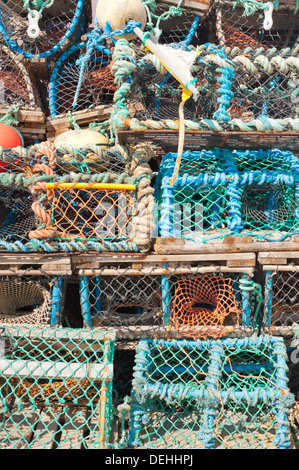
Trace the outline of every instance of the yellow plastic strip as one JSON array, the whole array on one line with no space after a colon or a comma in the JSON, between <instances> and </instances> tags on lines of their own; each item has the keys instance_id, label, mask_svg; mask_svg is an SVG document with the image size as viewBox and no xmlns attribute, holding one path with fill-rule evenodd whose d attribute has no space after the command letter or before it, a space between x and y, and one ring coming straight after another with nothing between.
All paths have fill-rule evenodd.
<instances>
[{"instance_id":1,"label":"yellow plastic strip","mask_svg":"<svg viewBox=\"0 0 299 470\"><path fill-rule=\"evenodd\" d=\"M122 190L127 191L136 189L136 185L130 184L103 183L75 183L54 182L50 183L46 183L46 188L49 189L105 189L110 189L122 191Z\"/></svg>"}]
</instances>

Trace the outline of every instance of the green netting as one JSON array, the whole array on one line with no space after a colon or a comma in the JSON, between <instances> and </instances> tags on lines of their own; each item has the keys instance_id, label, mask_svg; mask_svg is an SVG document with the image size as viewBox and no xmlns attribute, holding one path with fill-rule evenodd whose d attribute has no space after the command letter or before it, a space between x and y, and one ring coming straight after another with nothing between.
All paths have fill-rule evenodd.
<instances>
[{"instance_id":1,"label":"green netting","mask_svg":"<svg viewBox=\"0 0 299 470\"><path fill-rule=\"evenodd\" d=\"M64 449L105 448L111 429L113 361L115 336L98 330L94 330L21 327L2 327L0 341L0 366L1 414L0 447L4 449L35 449Z\"/></svg>"},{"instance_id":2,"label":"green netting","mask_svg":"<svg viewBox=\"0 0 299 470\"><path fill-rule=\"evenodd\" d=\"M291 448L288 418L288 412L293 403L293 395L288 391L287 380L286 349L282 339L267 336L257 338L214 340L209 341L143 340L138 343L132 386L132 406L130 428L130 445L139 448Z\"/></svg>"},{"instance_id":3,"label":"green netting","mask_svg":"<svg viewBox=\"0 0 299 470\"><path fill-rule=\"evenodd\" d=\"M212 150L203 150L199 152L185 151L183 155L178 176L172 187L170 183L173 174L177 154L169 153L164 156L156 183L157 220L160 236L182 237L198 242L206 242L232 235L249 235L261 240L280 241L298 232L299 227L298 210L298 159L289 151L277 150L241 151L216 148Z\"/></svg>"}]
</instances>

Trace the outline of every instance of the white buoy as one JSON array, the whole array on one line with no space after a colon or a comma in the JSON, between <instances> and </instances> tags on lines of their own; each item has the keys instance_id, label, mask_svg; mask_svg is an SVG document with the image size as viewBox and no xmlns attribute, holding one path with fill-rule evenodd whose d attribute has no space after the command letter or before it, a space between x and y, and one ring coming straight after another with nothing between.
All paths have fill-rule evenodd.
<instances>
[{"instance_id":1,"label":"white buoy","mask_svg":"<svg viewBox=\"0 0 299 470\"><path fill-rule=\"evenodd\" d=\"M143 30L147 21L147 16L145 8L141 1L142 0L98 0L96 11L97 20L100 28L104 30L108 21L112 31L124 29L129 20L134 20L142 24L141 30ZM128 35L118 36L117 39L123 38L130 40L136 38L135 34L126 34Z\"/></svg>"},{"instance_id":2,"label":"white buoy","mask_svg":"<svg viewBox=\"0 0 299 470\"><path fill-rule=\"evenodd\" d=\"M102 134L96 131L93 131L89 129L81 129L79 130L70 130L65 132L61 134L55 139L54 144L57 149L65 144L70 144L73 148L78 149L86 147L86 145L91 144L101 144L101 148L106 149L109 143L108 139Z\"/></svg>"}]
</instances>

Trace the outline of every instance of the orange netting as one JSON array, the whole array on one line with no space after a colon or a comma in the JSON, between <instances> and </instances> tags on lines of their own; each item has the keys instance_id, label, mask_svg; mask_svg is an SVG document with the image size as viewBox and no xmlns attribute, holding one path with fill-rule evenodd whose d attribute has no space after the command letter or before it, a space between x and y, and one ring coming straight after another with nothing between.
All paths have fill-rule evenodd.
<instances>
[{"instance_id":1,"label":"orange netting","mask_svg":"<svg viewBox=\"0 0 299 470\"><path fill-rule=\"evenodd\" d=\"M42 219L46 226L45 229L37 230L29 234L30 238L53 238L106 239L126 239L131 238L132 228L132 212L134 197L134 191L130 191L109 189L97 189L95 183L90 183L86 184L84 189L76 188L76 183L71 187L67 188L59 187L57 183L57 189L47 189L45 183L39 183L35 186L42 187L47 192L48 208L41 208L37 202L31 207L36 214Z\"/></svg>"},{"instance_id":2,"label":"orange netting","mask_svg":"<svg viewBox=\"0 0 299 470\"><path fill-rule=\"evenodd\" d=\"M250 32L243 32L237 27L222 19L222 30L224 35L225 43L225 47L237 47L243 49L247 47L251 47L254 50L260 46L260 43L258 39L258 31Z\"/></svg>"},{"instance_id":3,"label":"orange netting","mask_svg":"<svg viewBox=\"0 0 299 470\"><path fill-rule=\"evenodd\" d=\"M179 332L185 336L198 337L217 337L222 335L232 329L231 327L223 327L226 318L230 317L226 324L236 325L238 322L240 311L234 294L231 286L232 280L228 278L226 279L214 276L205 276L201 277L187 277L178 280L174 298L172 305L172 313L171 317L172 323Z\"/></svg>"}]
</instances>

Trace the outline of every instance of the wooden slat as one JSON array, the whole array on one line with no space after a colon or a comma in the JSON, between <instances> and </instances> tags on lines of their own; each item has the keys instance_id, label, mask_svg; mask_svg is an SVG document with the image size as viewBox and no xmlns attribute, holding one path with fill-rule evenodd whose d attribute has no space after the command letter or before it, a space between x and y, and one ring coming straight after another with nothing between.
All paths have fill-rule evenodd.
<instances>
[{"instance_id":1,"label":"wooden slat","mask_svg":"<svg viewBox=\"0 0 299 470\"><path fill-rule=\"evenodd\" d=\"M45 112L34 109L34 110L24 108L20 108L17 113L16 116L18 121L22 123L38 123L45 124ZM9 107L0 107L0 114L6 114L9 109Z\"/></svg>"},{"instance_id":2,"label":"wooden slat","mask_svg":"<svg viewBox=\"0 0 299 470\"><path fill-rule=\"evenodd\" d=\"M262 267L263 271L268 271L293 272L299 272L299 266L297 265L293 265L289 264L285 265L278 265L272 264L270 265L263 265Z\"/></svg>"},{"instance_id":3,"label":"wooden slat","mask_svg":"<svg viewBox=\"0 0 299 470\"><path fill-rule=\"evenodd\" d=\"M207 12L209 8L209 1L205 0L197 1L199 0L183 0L183 1L180 6L182 10L189 10L190 12L201 13L207 13ZM155 3L170 6L168 5L178 6L180 2L179 0L157 0Z\"/></svg>"},{"instance_id":4,"label":"wooden slat","mask_svg":"<svg viewBox=\"0 0 299 470\"><path fill-rule=\"evenodd\" d=\"M100 106L95 109L91 110L85 110L71 113L75 119L78 125L82 126L82 125L107 119L110 116L112 109L111 107ZM46 125L47 132L51 135L51 132L59 132L64 131L71 128L71 125L67 116L65 115L58 115L55 119L47 120Z\"/></svg>"},{"instance_id":5,"label":"wooden slat","mask_svg":"<svg viewBox=\"0 0 299 470\"><path fill-rule=\"evenodd\" d=\"M196 253L192 254L188 253L184 254L168 254L162 255L154 253L143 254L133 253L135 254L125 253L127 254L121 253L116 254L110 253L104 253L100 255L96 254L91 254L73 255L72 260L73 270L82 269L99 269L103 266L113 264L127 264L129 268L131 263L133 269L142 269L148 265L158 265L162 263L174 264L176 265L182 263L187 264L196 263L224 263L228 266L233 267L247 266L248 267L256 265L256 253L251 252L243 253Z\"/></svg>"},{"instance_id":6,"label":"wooden slat","mask_svg":"<svg viewBox=\"0 0 299 470\"><path fill-rule=\"evenodd\" d=\"M43 275L43 273L54 275L72 275L71 257L67 256L50 256L36 255L30 256L22 254L15 254L11 256L9 254L3 253L0 257L0 275L39 275ZM37 267L38 264L40 268Z\"/></svg>"},{"instance_id":7,"label":"wooden slat","mask_svg":"<svg viewBox=\"0 0 299 470\"><path fill-rule=\"evenodd\" d=\"M204 147L214 147L232 149L240 148L253 150L277 148L288 149L298 154L299 140L299 132L252 132L230 131L222 132L208 131L185 130L184 150L199 150ZM169 129L157 130L149 129L140 131L124 130L118 132L118 140L121 145L133 145L139 142L151 142L164 150L166 153L170 151L176 152L178 148L179 130L167 130Z\"/></svg>"},{"instance_id":8,"label":"wooden slat","mask_svg":"<svg viewBox=\"0 0 299 470\"><path fill-rule=\"evenodd\" d=\"M271 264L280 265L287 264L288 260L291 260L295 262L299 260L299 251L292 250L291 252L287 251L270 252L264 251L266 252L260 252L258 255L258 259L259 263L263 265L266 264Z\"/></svg>"},{"instance_id":9,"label":"wooden slat","mask_svg":"<svg viewBox=\"0 0 299 470\"><path fill-rule=\"evenodd\" d=\"M104 340L109 340L114 341L115 337L114 331L103 331L99 329L95 330L84 330L76 331L76 329L65 331L65 329L58 329L46 328L35 326L32 330L21 326L15 327L9 327L5 327L5 334L8 334L16 338L20 337L29 338L35 338L41 341L44 340L54 341L77 342L82 343L80 342L87 341L100 342L104 344Z\"/></svg>"},{"instance_id":10,"label":"wooden slat","mask_svg":"<svg viewBox=\"0 0 299 470\"><path fill-rule=\"evenodd\" d=\"M187 266L177 266L179 267L157 268L156 267L150 268L143 268L142 271L138 269L138 270L126 268L125 269L113 268L108 268L101 270L93 269L89 270L89 269L80 270L79 273L80 276L92 276L100 274L104 276L116 276L125 275L129 276L152 275L172 275L187 274L192 273L197 274L225 272L232 273L246 273L253 276L253 267L239 267L217 266L197 266L193 267Z\"/></svg>"},{"instance_id":11,"label":"wooden slat","mask_svg":"<svg viewBox=\"0 0 299 470\"><path fill-rule=\"evenodd\" d=\"M8 377L16 375L19 377L26 377L28 376L38 378L75 378L80 379L85 378L94 379L111 380L113 373L113 364L79 363L73 363L45 361L40 362L31 360L11 360L2 358L0 361L0 375L4 377Z\"/></svg>"},{"instance_id":12,"label":"wooden slat","mask_svg":"<svg viewBox=\"0 0 299 470\"><path fill-rule=\"evenodd\" d=\"M282 251L299 251L299 237L296 235L289 237L289 241L279 242L258 241L249 236L238 236L240 237L229 236L221 240L215 240L205 243L187 241L183 239L167 238L156 238L154 245L154 249L155 253L163 254L190 253L200 253L249 252Z\"/></svg>"},{"instance_id":13,"label":"wooden slat","mask_svg":"<svg viewBox=\"0 0 299 470\"><path fill-rule=\"evenodd\" d=\"M139 325L137 326L120 326L114 327L117 336L117 340L135 341L139 339L156 338L164 339L168 337L175 339L185 339L187 335L184 335L178 331L173 327L170 329L169 325L150 326ZM198 330L202 335L204 331L209 332L209 336L217 336L221 337L224 331L224 328L228 328L225 331L225 336L230 338L241 337L247 337L253 334L253 328L240 327L238 328L226 326L222 328L210 326L207 326L205 330L199 327ZM193 328L193 333L189 336L194 338L196 330L197 329ZM135 346L133 346L134 350Z\"/></svg>"}]
</instances>

